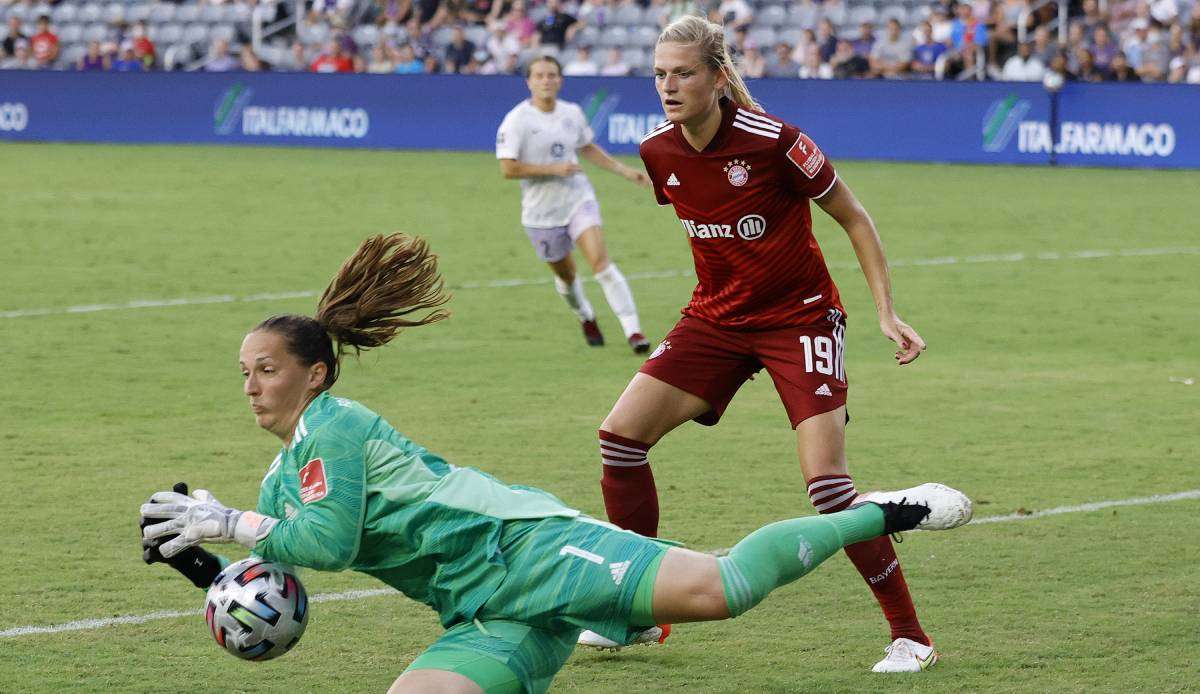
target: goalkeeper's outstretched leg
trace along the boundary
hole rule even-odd
[[[674,547],[665,554],[654,581],[652,615],[633,615],[647,626],[654,624],[717,620],[739,616],[759,603],[773,590],[801,578],[845,546],[887,534],[915,529],[943,530],[961,526],[970,520],[972,509],[970,500],[961,492],[939,484],[925,484],[905,491],[870,495],[869,500],[838,513],[780,521],[757,530],[737,544],[727,556],[720,558]]]

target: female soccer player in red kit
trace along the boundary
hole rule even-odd
[[[856,253],[875,302],[882,333],[899,346],[894,356],[900,365],[912,363],[927,346],[915,330],[901,320],[893,308],[887,262],[874,223],[817,145],[797,128],[763,112],[747,90],[726,49],[722,27],[698,17],[684,17],[665,28],[658,39],[654,59],[655,84],[667,119],[644,138],[640,151],[660,205],[673,205],[691,245],[698,284],[678,323],[628,385],[599,430],[603,467],[602,487],[609,520],[620,526],[651,537],[658,531],[658,500],[647,452],[664,435],[692,418],[704,425],[715,425],[740,385],[763,367],[770,374],[797,435],[797,448],[810,499],[820,514],[849,508],[858,494],[848,472],[844,448],[847,386],[843,359],[845,312],[811,228],[810,199],[844,228]],[[937,655],[919,622],[890,539],[886,536],[847,547],[846,553],[872,589],[890,624],[893,641],[875,672],[920,671],[936,662]]]

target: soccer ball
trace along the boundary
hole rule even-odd
[[[296,575],[290,568],[255,558],[248,558],[228,565],[216,578],[207,591],[205,613],[206,623],[216,642],[232,654],[243,659],[260,661],[275,658],[289,651],[298,641],[306,628],[308,616],[308,600],[306,592]]]

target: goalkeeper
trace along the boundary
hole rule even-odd
[[[219,571],[221,561],[196,545],[236,541],[269,561],[328,571],[353,569],[375,577],[436,611],[446,632],[400,674],[391,691],[486,692],[544,692],[566,660],[584,628],[625,645],[651,625],[733,618],[753,607],[772,590],[800,578],[844,546],[901,530],[951,528],[969,521],[972,506],[963,494],[938,484],[865,497],[860,504],[840,513],[781,521],[757,530],[720,559],[650,539],[585,516],[542,490],[504,484],[481,471],[452,465],[400,434],[382,418],[356,402],[331,395],[343,351],[382,347],[402,328],[432,323],[448,316],[435,258],[422,240],[397,234],[368,238],[341,269],[320,300],[315,318],[287,314],[266,319],[246,336],[239,351],[245,391],[259,426],[278,436],[284,445],[265,475],[255,511],[229,510],[205,490],[157,492],[141,509],[146,560],[165,560],[203,588]]]

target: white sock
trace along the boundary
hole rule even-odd
[[[581,321],[595,320],[595,311],[584,293],[580,278],[577,274],[573,282],[570,286],[560,278],[555,275],[555,286],[557,291],[567,304],[576,314]]]
[[[609,305],[618,318],[627,337],[635,333],[641,333],[640,323],[635,303],[627,281],[618,268],[615,263],[611,263],[603,270],[595,274],[595,278],[601,285]]]

